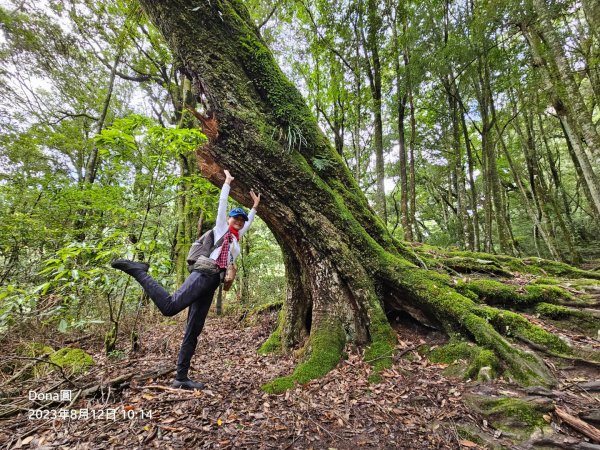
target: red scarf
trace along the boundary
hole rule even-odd
[[[237,230],[230,225],[229,228],[229,229],[234,236],[235,236],[239,243],[239,234]]]

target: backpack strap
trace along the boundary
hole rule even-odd
[[[214,250],[222,245],[226,232],[214,245],[210,248],[209,255],[210,256]],[[212,230],[213,232],[213,237],[214,235],[214,230]]]

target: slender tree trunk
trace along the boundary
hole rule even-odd
[[[595,37],[600,43],[600,3],[595,0],[582,0],[583,9],[585,13],[587,21],[589,25],[591,31],[595,36]]]
[[[571,254],[571,262],[579,265],[582,261],[581,255],[575,245],[574,239],[577,235],[571,214],[571,210],[568,199],[557,168],[547,139],[541,114],[537,115],[540,131],[546,152],[546,158],[554,186],[554,194],[552,200],[552,204],[557,218],[563,230],[563,233],[567,240]],[[559,206],[562,200],[562,211]],[[566,219],[566,223],[563,219],[563,215]]]
[[[568,199],[561,178],[559,171],[556,165],[555,159],[552,153],[547,137],[541,114],[537,114],[538,124],[546,152],[545,156],[549,167],[556,194],[557,202],[559,195],[563,206],[563,212],[567,220],[569,228],[569,234],[574,237],[576,234]]]
[[[101,114],[96,126],[96,134],[100,134],[104,128],[113,92],[117,69],[123,52],[122,46],[118,51],[111,70],[106,96],[103,103]],[[95,180],[99,163],[98,154],[98,146],[94,143],[91,153],[87,161],[84,180],[86,183],[93,184]]]
[[[489,67],[485,56],[479,56],[479,91],[478,89],[480,111],[482,124],[482,152],[484,164],[484,181],[486,185],[486,231],[488,235],[486,239],[486,251],[491,251],[491,243],[492,221],[494,216],[501,253],[514,254],[514,246],[510,240],[505,208],[501,194],[501,188],[496,161],[497,154],[492,137],[493,122],[492,105],[493,100],[489,76]]]
[[[362,83],[360,71],[356,71],[354,75],[355,91],[356,99],[355,103],[356,107],[356,118],[354,122],[353,139],[354,152],[356,161],[355,168],[354,177],[357,183],[360,183],[362,174],[361,171],[361,167],[362,149],[360,136],[362,131]],[[360,57],[359,46],[357,45],[355,49],[355,59],[360,62]],[[355,33],[358,40],[358,31],[355,29]]]
[[[552,65],[556,67],[558,77],[552,77],[554,83],[561,84],[557,90],[559,92],[564,91],[566,95],[561,98],[583,134],[582,138],[586,143],[590,151],[593,155],[600,156],[600,136],[593,122],[591,113],[586,106],[576,81],[573,74],[573,69],[569,63],[564,52],[564,45],[561,41],[550,14],[551,10],[544,0],[534,0],[535,9],[540,18],[540,23],[538,29],[539,34],[542,36],[547,46],[548,54],[552,61]]]
[[[452,69],[450,69],[450,73],[444,82],[447,93],[447,97],[452,127],[452,140],[453,168],[454,190],[456,193],[456,214],[459,232],[458,241],[460,248],[469,248],[469,241],[468,220],[466,208],[465,178],[461,143],[460,138],[459,107],[457,97],[457,88]]]
[[[400,187],[401,195],[400,199],[401,209],[401,221],[405,240],[412,241],[412,229],[409,217],[409,194],[408,183],[407,160],[407,154],[405,128],[405,123],[407,94],[403,90],[404,83],[402,83],[399,42],[397,29],[398,28],[397,13],[393,17],[392,29],[393,43],[394,66],[396,78],[396,89],[397,123],[399,150],[400,176]]]
[[[470,232],[469,249],[473,251],[480,251],[479,216],[479,206],[477,188],[475,182],[474,174],[475,166],[472,151],[471,143],[463,109],[461,108],[460,112],[461,124],[465,143],[467,168],[470,187],[470,204],[472,213],[472,217],[470,219]]]
[[[414,239],[415,233],[418,241],[422,241],[423,238],[420,232],[416,218],[416,195],[415,162],[416,124],[416,120],[415,105],[413,95],[413,71],[408,42],[405,39],[405,45],[403,51],[403,55],[405,71],[406,86],[410,115],[410,132],[408,160],[409,170],[409,201],[407,226],[410,230],[410,234],[408,239]],[[403,31],[404,35],[408,35],[407,14],[403,16]]]
[[[381,66],[379,52],[379,35],[381,27],[381,20],[379,14],[376,0],[367,0],[367,19],[368,37],[363,39],[363,46],[367,55],[366,60],[367,71],[373,104],[373,108],[374,120],[373,124],[374,130],[374,141],[376,172],[376,191],[375,196],[376,210],[385,222],[387,222],[387,216],[384,181],[385,177],[383,148],[382,93]]]
[[[551,234],[547,229],[539,213],[536,213],[529,199],[530,197],[535,198],[535,194],[527,190],[521,178],[521,175],[508,150],[500,129],[496,123],[496,129],[499,135],[499,140],[510,167],[513,174],[513,177],[521,195],[522,201],[526,211],[536,230],[538,230],[534,234],[534,240],[536,245],[536,249],[539,256],[539,250],[537,244],[537,232],[541,235],[550,254],[555,259],[560,259],[553,239]],[[533,191],[534,187],[531,183],[531,177],[530,179],[530,185]]]
[[[409,227],[411,230],[411,237],[415,233],[418,241],[423,241],[423,237],[420,231],[416,218],[416,185],[415,162],[416,123],[415,102],[414,104],[412,81],[410,74],[410,65],[408,65],[407,74],[407,83],[408,99],[410,111],[410,129],[411,131],[409,143],[409,191],[410,195],[409,208]]]

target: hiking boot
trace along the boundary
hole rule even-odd
[[[200,382],[195,382],[189,379],[185,380],[179,380],[175,379],[172,384],[172,387],[177,388],[189,390],[201,390],[205,388],[205,384]]]
[[[140,270],[143,272],[148,272],[149,268],[149,264],[141,262],[136,262],[124,259],[116,259],[111,262],[111,266],[116,269],[120,270],[130,275],[136,271]]]

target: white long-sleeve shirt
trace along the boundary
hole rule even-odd
[[[229,229],[227,212],[228,204],[228,198],[230,190],[230,184],[224,183],[220,194],[218,210],[215,227],[213,229],[214,242],[217,242]],[[229,261],[231,264],[240,253],[240,249],[239,242],[234,235],[229,248]],[[244,227],[238,232],[240,239],[250,227],[256,214],[256,210],[253,207],[248,214],[248,219],[245,223]],[[222,245],[213,250],[209,257],[216,261],[221,251]]]

